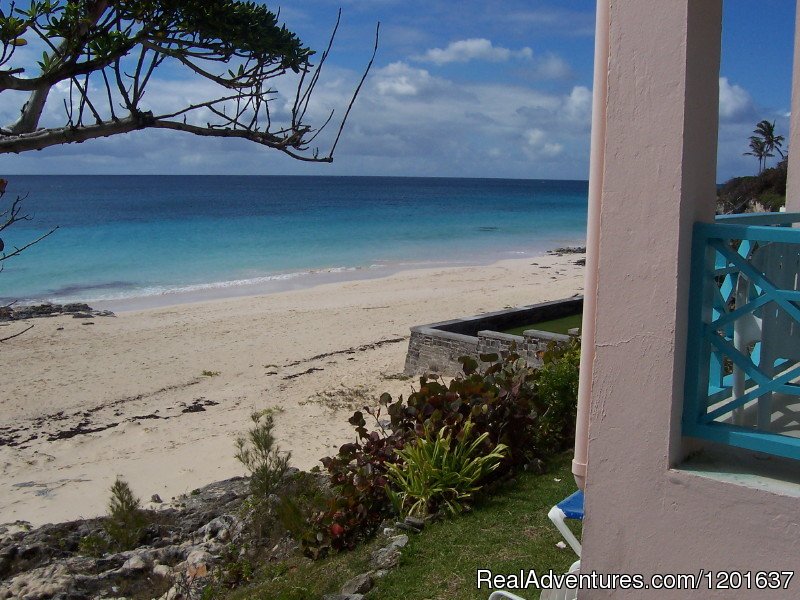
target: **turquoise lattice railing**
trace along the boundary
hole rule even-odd
[[[695,225],[693,238],[685,398],[683,427],[684,435],[800,460],[800,228],[791,228],[792,223],[800,223],[800,214],[769,213],[718,217],[715,223],[699,223]]]

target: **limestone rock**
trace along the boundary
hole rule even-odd
[[[374,584],[373,578],[370,573],[364,573],[353,578],[346,582],[341,589],[341,593],[344,595],[365,594],[371,590]]]
[[[133,555],[127,560],[125,562],[122,567],[123,571],[142,571],[147,568],[147,564],[145,560],[139,555]]]
[[[390,569],[398,565],[401,554],[398,549],[391,547],[387,547],[376,550],[371,557],[371,565],[373,569]]]
[[[409,537],[403,534],[399,535],[390,538],[390,545],[387,547],[397,549],[405,547],[409,541]]]

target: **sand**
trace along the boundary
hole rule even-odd
[[[276,431],[281,448],[292,452],[291,464],[306,470],[354,436],[347,420],[352,411],[387,391],[393,395],[408,394],[414,381],[401,378],[410,326],[571,296],[583,288],[583,268],[574,264],[579,255],[547,256],[502,261],[488,266],[436,268],[399,272],[385,278],[331,283],[307,289],[117,313],[116,317],[97,317],[88,322],[67,317],[35,319],[35,329],[0,346],[4,368],[0,388],[0,524],[24,519],[35,525],[104,514],[111,483],[121,475],[145,502],[155,493],[165,501],[213,481],[245,473],[233,456],[235,438],[247,429],[252,411],[276,408]],[[0,338],[11,333],[18,323],[0,328]]]

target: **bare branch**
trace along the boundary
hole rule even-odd
[[[36,244],[46,238],[57,230],[59,226],[55,226],[48,232],[40,236],[34,240],[30,242],[19,248],[15,247],[13,251],[9,253],[4,252],[0,253],[0,262],[7,260],[22,253],[25,250]]]
[[[358,85],[355,90],[341,123],[336,137],[329,153],[331,159],[338,143],[348,117],[351,110],[367,76],[373,64],[378,48],[379,41],[380,23],[376,25],[375,44],[371,58]]]
[[[0,343],[4,342],[19,336],[25,333],[34,327],[34,324],[30,324],[27,328],[22,331],[10,336],[0,338]]]

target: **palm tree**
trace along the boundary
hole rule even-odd
[[[754,135],[750,137],[750,145],[751,151],[743,153],[743,155],[748,155],[756,157],[759,163],[758,170],[758,174],[760,175],[764,169],[768,157],[775,156],[769,150],[767,146],[767,142],[762,138]]]
[[[761,120],[756,126],[754,133],[762,138],[764,141],[767,152],[771,152],[776,149],[782,158],[786,157],[781,149],[783,141],[785,141],[784,136],[775,136],[775,122],[770,123],[768,120]]]

